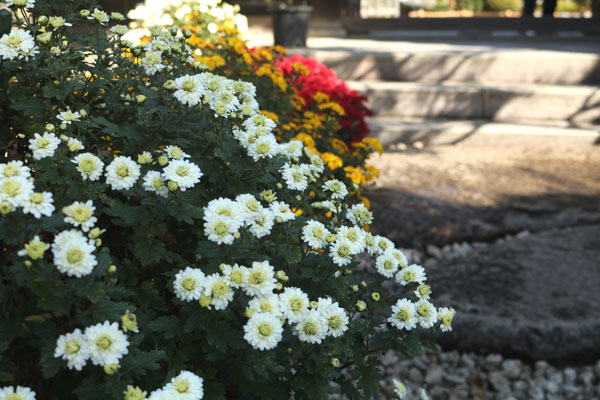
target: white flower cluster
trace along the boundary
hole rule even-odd
[[[257,238],[261,238],[271,233],[272,228],[276,222],[280,223],[295,219],[295,215],[286,203],[279,201],[272,201],[268,207],[264,207],[253,194],[240,194],[233,200],[225,198],[219,198],[210,201],[204,210],[204,232],[208,239],[219,244],[230,244],[241,235],[240,230],[245,229]]]
[[[118,364],[121,358],[128,353],[129,342],[126,335],[119,328],[118,323],[106,321],[86,328],[84,332],[78,329],[59,337],[55,348],[54,357],[61,358],[66,361],[69,369],[81,370],[89,359],[94,365],[103,366],[114,364]]]
[[[51,247],[54,258],[54,262],[59,272],[79,278],[91,274],[97,263],[96,257],[93,253],[96,247],[95,246],[93,240],[89,239],[80,232],[75,230],[68,230],[57,234]]]
[[[49,216],[54,212],[53,195],[49,192],[35,192],[34,183],[30,168],[21,161],[8,161],[10,162],[0,164],[0,213],[7,214],[21,207],[23,212],[30,214],[39,219],[42,215]]]
[[[35,44],[34,39],[30,32],[22,29],[14,30],[7,34],[2,35],[0,38],[0,58],[4,60],[11,60],[15,58],[22,59],[28,61],[30,56],[32,57],[39,53],[38,47]]]
[[[199,301],[203,306],[220,310],[224,310],[233,299],[235,289],[240,289],[250,298],[247,309],[248,321],[244,327],[244,339],[256,349],[265,350],[275,348],[282,338],[283,328],[286,321],[292,326],[292,331],[301,341],[309,343],[321,343],[327,336],[339,337],[347,330],[349,319],[344,309],[330,298],[320,298],[315,302],[311,303],[307,294],[297,287],[287,287],[280,295],[273,293],[277,286],[277,279],[288,280],[282,270],[277,273],[268,261],[253,262],[251,267],[221,264],[221,273],[206,276],[200,269],[188,267],[176,274],[173,285],[176,296],[183,301]]]
[[[10,386],[8,387],[0,388],[0,400],[36,400],[36,393],[27,387],[19,386],[14,387]]]
[[[162,388],[152,392],[148,398],[148,400],[200,400],[204,397],[203,379],[190,371],[181,371],[178,375],[172,378],[171,381]]]

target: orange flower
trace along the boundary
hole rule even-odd
[[[341,154],[344,154],[348,152],[348,147],[345,142],[337,138],[331,138],[330,141],[331,145]]]
[[[350,166],[347,166],[343,169],[346,173],[346,177],[348,178],[354,183],[362,186],[366,184],[366,180],[365,177],[359,168],[354,167]]]
[[[364,138],[361,140],[372,148],[371,149],[375,150],[380,154],[384,153],[383,152],[383,148],[380,142],[377,138]]]
[[[269,118],[275,122],[275,123],[279,124],[279,119],[278,115],[272,112],[265,110],[261,110],[260,113]]]
[[[341,158],[334,154],[329,152],[321,153],[321,157],[331,170],[335,170],[336,169],[343,166],[343,162]]]

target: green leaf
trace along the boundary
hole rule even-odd
[[[180,323],[178,318],[174,316],[162,316],[148,323],[148,327],[155,333],[164,333],[165,339],[171,339],[176,336],[180,329]]]
[[[124,373],[126,374],[130,373],[134,376],[144,376],[148,370],[156,370],[160,368],[158,361],[164,358],[166,353],[161,350],[154,350],[146,352],[135,349],[130,352],[130,354],[125,358],[124,365],[125,363]]]

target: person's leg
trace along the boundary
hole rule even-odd
[[[557,2],[557,0],[544,0],[543,5],[543,16],[547,16],[552,17],[556,8]]]
[[[522,15],[525,16],[533,16],[534,8],[535,10],[536,0],[524,0],[524,3]]]

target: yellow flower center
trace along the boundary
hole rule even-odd
[[[68,355],[72,355],[78,353],[81,347],[79,342],[75,340],[68,341],[65,347],[65,350]]]
[[[428,316],[430,312],[430,309],[426,304],[422,304],[417,307],[417,311],[420,316],[424,317]]]
[[[191,291],[195,289],[196,285],[196,281],[192,278],[187,278],[183,280],[182,284],[183,288],[187,290],[187,291]]]
[[[30,197],[30,202],[38,205],[42,203],[44,199],[44,197],[42,193],[34,192]]]
[[[228,231],[227,225],[226,224],[222,222],[218,222],[215,226],[214,228],[214,232],[218,235],[221,236],[225,235]]]
[[[221,297],[227,294],[229,290],[229,288],[226,283],[220,280],[213,285],[212,289],[213,295],[218,296],[216,297]]]
[[[317,238],[322,238],[324,234],[323,228],[319,226],[315,226],[312,231],[314,237],[315,236]]]
[[[266,154],[269,152],[270,148],[270,146],[268,142],[262,142],[257,145],[257,152],[260,154]]]
[[[10,47],[17,48],[23,43],[23,39],[17,35],[11,35],[10,37],[9,35],[7,42]]]
[[[176,168],[176,174],[181,177],[184,177],[188,175],[189,173],[189,169],[187,166],[183,165],[182,165]]]
[[[328,323],[329,327],[335,330],[340,328],[342,324],[342,321],[340,317],[336,315],[333,315],[335,316],[331,316],[328,320]]]
[[[405,270],[403,276],[405,281],[410,282],[414,281],[416,278],[416,273],[413,271],[409,269],[410,270]]]
[[[2,191],[6,194],[11,197],[13,197],[17,195],[22,185],[18,182],[13,180],[8,180],[3,183],[2,187]]]
[[[40,242],[33,242],[33,241],[25,245],[25,250],[27,254],[30,258],[34,260],[38,259],[42,257],[45,251],[45,247],[44,243]]]
[[[256,272],[252,272],[249,277],[249,283],[255,285],[259,285],[263,283],[265,279],[265,278],[263,273],[259,271],[254,271]]]
[[[268,301],[264,301],[266,302],[261,303],[260,308],[262,312],[272,312],[272,308],[270,303]]]
[[[396,313],[396,318],[400,321],[406,322],[409,318],[409,314],[406,309],[401,309]]]
[[[0,203],[0,213],[3,215],[5,215],[12,211],[12,207],[13,208],[11,203],[6,201],[4,201]]]
[[[177,147],[173,147],[175,148],[171,148],[170,152],[170,156],[175,159],[181,159],[183,156],[182,150]]]
[[[348,246],[349,245],[343,244],[338,248],[338,255],[344,258],[349,256],[350,254],[350,250]]]
[[[385,260],[383,264],[383,266],[385,270],[389,270],[393,269],[394,265],[394,263],[390,260]]]
[[[237,270],[231,272],[230,277],[231,281],[237,284],[241,284],[243,281],[243,275],[241,271]]]
[[[158,191],[159,190],[164,187],[164,182],[159,178],[155,178],[152,183],[154,189]]]
[[[295,172],[292,172],[292,177],[295,182],[301,182],[303,180],[304,176],[301,172],[297,171],[293,171]]]
[[[88,174],[92,172],[96,167],[96,164],[94,160],[90,158],[84,158],[83,160],[82,158],[78,164],[80,168],[84,173]]]
[[[315,335],[317,332],[317,327],[315,323],[311,321],[308,321],[304,323],[303,328],[303,332],[307,335]]]
[[[443,325],[449,327],[447,326],[451,326],[453,318],[452,315],[448,314],[447,314],[443,316],[441,320]]]
[[[8,400],[23,400],[21,396],[15,393],[11,394],[10,394],[5,398]]]
[[[264,324],[260,324],[258,328],[258,332],[263,336],[270,336],[273,331],[272,327],[271,325],[267,323],[262,323]]]
[[[187,92],[193,92],[196,86],[193,80],[188,80],[182,83],[182,89]]]
[[[102,350],[107,350],[111,347],[112,343],[111,339],[107,336],[101,336],[96,342],[97,347],[101,349]]]
[[[302,309],[303,305],[303,303],[302,299],[296,297],[290,300],[290,307],[294,312],[298,312]]]
[[[87,221],[90,217],[91,213],[90,209],[85,206],[78,206],[72,211],[72,215],[74,219],[78,222],[83,222]]]
[[[17,175],[19,171],[19,169],[17,166],[10,164],[6,166],[4,170],[4,175],[5,177],[9,177]]]
[[[67,253],[67,259],[69,263],[74,264],[81,262],[84,256],[83,252],[79,249],[70,249]]]
[[[431,293],[430,287],[427,285],[420,285],[418,288],[418,290],[421,295],[421,296],[426,297]]]
[[[117,167],[116,171],[117,175],[121,177],[122,178],[128,177],[130,173],[129,170],[129,169],[126,165],[122,165],[118,167]]]
[[[67,111],[62,114],[62,118],[66,121],[73,121],[75,118],[75,114],[73,112]]]
[[[186,380],[181,379],[176,382],[174,386],[178,393],[187,393],[189,389],[190,386],[188,381]]]
[[[353,242],[357,240],[358,238],[358,233],[354,230],[349,230],[347,234],[347,238],[351,241]]]

